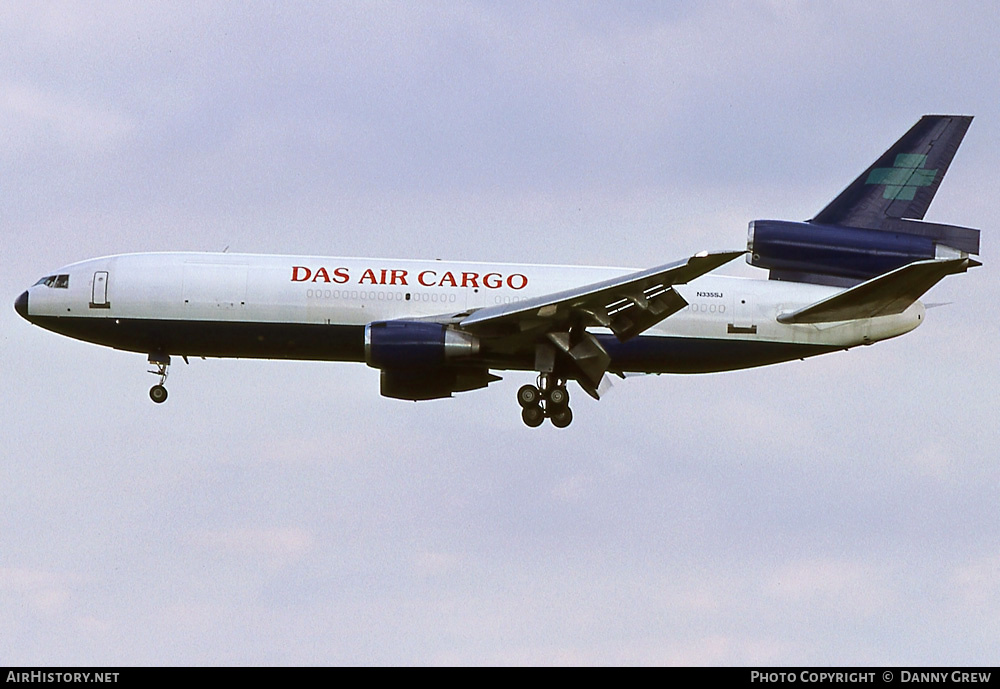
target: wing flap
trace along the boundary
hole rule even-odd
[[[946,275],[964,272],[979,263],[967,258],[948,259],[932,259],[915,262],[874,278],[796,311],[780,314],[776,320],[785,324],[820,323],[851,320],[898,314],[904,311]]]
[[[703,252],[684,260],[561,292],[513,303],[482,308],[462,319],[458,325],[465,331],[482,336],[500,336],[540,329],[553,330],[572,324],[608,327],[623,341],[635,336],[687,305],[671,285],[686,283],[742,255],[744,251]]]

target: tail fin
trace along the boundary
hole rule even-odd
[[[758,220],[750,223],[748,263],[770,269],[770,278],[776,279],[849,285],[880,275],[915,261],[966,256],[979,253],[979,230],[952,225],[922,222],[923,218],[973,119],[969,116],[926,115],[811,220],[804,223]]]
[[[953,116],[925,115],[872,165],[828,205],[809,221],[816,224],[887,230],[886,223],[896,219],[911,219],[922,220],[972,121],[972,116]]]

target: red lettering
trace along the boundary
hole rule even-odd
[[[491,289],[497,289],[501,287],[503,283],[503,279],[500,273],[486,273],[482,278],[484,287]]]
[[[453,274],[449,271],[444,274],[444,275],[438,284],[443,287],[447,281],[452,287],[457,287],[457,283]]]
[[[522,274],[511,274],[506,281],[509,288],[516,290],[523,289],[528,284],[528,278]],[[515,282],[519,282],[519,285],[515,286]]]
[[[291,281],[306,281],[311,277],[311,272],[309,268],[301,266],[293,266]]]
[[[406,278],[407,274],[407,270],[400,270],[392,269],[391,272],[390,281],[389,285],[394,285],[398,284],[406,286],[408,284]]]
[[[380,280],[381,281],[377,284],[385,285],[386,283],[386,276],[387,270],[385,269],[381,269]]]
[[[365,270],[364,274],[361,277],[358,284],[365,284],[367,280],[367,284],[378,284],[373,271],[371,268]]]
[[[477,279],[478,281],[478,274],[473,272],[462,272],[462,280],[461,287],[470,287],[477,288],[478,286]]]
[[[327,283],[331,282],[327,271],[325,267],[321,267],[317,269],[313,277],[312,282],[322,281]]]
[[[418,282],[423,286],[429,287],[434,285],[433,281],[429,283],[424,281],[424,276],[428,274],[432,276],[436,276],[436,272],[431,270],[421,272],[418,276]]]
[[[334,270],[334,276],[333,281],[339,284],[345,284],[349,279],[348,269],[341,267]]]

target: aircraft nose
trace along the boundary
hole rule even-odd
[[[23,318],[27,320],[28,318],[28,293],[26,290],[17,298],[14,304],[15,311]]]

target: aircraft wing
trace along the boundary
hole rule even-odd
[[[970,267],[978,266],[980,262],[967,258],[932,259],[915,262],[874,278],[796,311],[780,314],[776,320],[784,324],[832,322],[876,317],[901,313],[946,275],[964,272]]]
[[[675,284],[684,284],[742,255],[745,251],[702,252],[687,259],[553,294],[528,299],[519,302],[481,308],[461,319],[457,324],[462,330],[481,337],[499,337],[539,331],[548,332],[567,330],[572,326],[603,326],[612,330],[619,340],[625,341],[641,333],[687,305],[686,301],[671,287]]]

